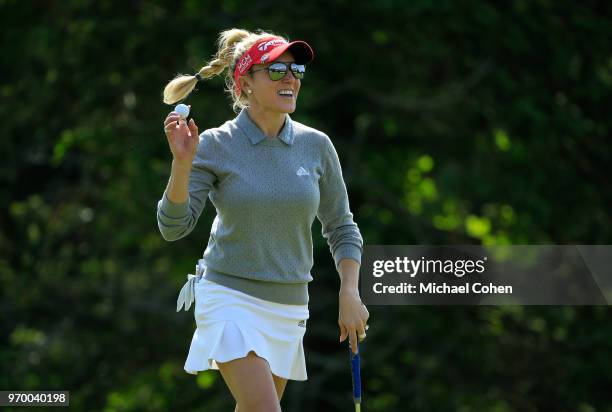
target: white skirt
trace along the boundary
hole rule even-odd
[[[210,369],[219,369],[217,362],[224,362],[244,357],[252,350],[259,356],[266,359],[273,374],[286,379],[305,381],[307,377],[303,341],[306,330],[306,321],[309,317],[308,305],[288,305],[261,299],[211,281],[198,275],[194,280],[195,310],[196,329],[193,336],[184,368],[187,373],[193,374]]]

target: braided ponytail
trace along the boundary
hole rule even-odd
[[[233,70],[237,61],[253,44],[263,38],[273,36],[282,37],[272,33],[258,30],[254,33],[246,30],[236,28],[232,28],[221,32],[216,42],[218,51],[208,63],[200,69],[196,74],[192,75],[179,74],[166,85],[163,92],[163,102],[167,104],[173,104],[186,98],[193,90],[199,80],[209,79],[214,76],[222,74],[227,69],[225,79],[226,92],[229,93],[233,103],[232,109],[236,114],[244,107],[248,107],[248,99],[243,92],[239,97],[235,91],[234,85]]]

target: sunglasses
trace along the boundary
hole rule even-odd
[[[285,76],[290,69],[296,79],[303,79],[305,72],[305,65],[301,64],[280,62],[274,62],[267,67],[249,71],[252,73],[263,70],[267,70],[270,80],[276,81],[280,80],[285,77]]]

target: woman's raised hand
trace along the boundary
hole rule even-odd
[[[169,113],[164,122],[164,130],[172,153],[175,161],[190,167],[195,156],[199,140],[198,128],[192,117],[188,124],[174,111]]]

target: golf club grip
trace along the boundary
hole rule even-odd
[[[357,342],[357,354],[354,355],[349,344],[349,354],[350,358],[352,379],[353,389],[353,395],[355,402],[361,402],[361,389],[360,366],[360,358],[359,345]]]

